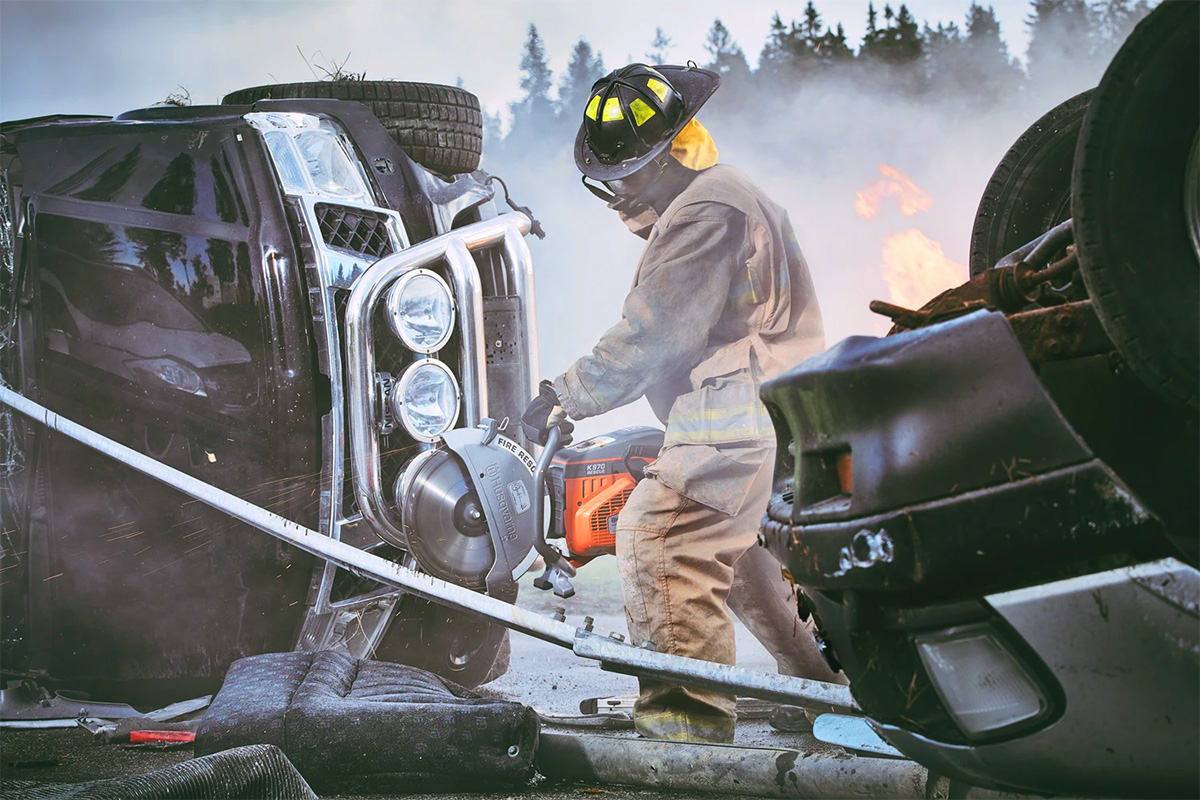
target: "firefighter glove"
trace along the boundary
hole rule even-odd
[[[546,443],[549,430],[556,425],[560,431],[560,447],[570,444],[574,426],[568,419],[551,382],[544,379],[539,386],[539,393],[529,405],[522,417],[522,428],[525,434],[531,440],[542,446]]]

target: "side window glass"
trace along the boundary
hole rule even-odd
[[[211,170],[213,194],[216,214],[219,219],[225,222],[236,222],[240,220],[243,225],[249,225],[245,207],[241,196],[236,190],[236,186],[229,163],[228,155],[222,152],[219,157],[215,154],[210,157],[209,164]]]
[[[139,143],[126,153],[124,157],[100,173],[95,179],[78,191],[73,193],[73,196],[84,200],[106,202],[114,200],[130,181],[138,167],[141,160],[142,147]]]
[[[143,207],[162,212],[186,215],[193,215],[196,204],[196,173],[194,161],[187,153],[181,153],[170,161],[163,176],[144,197],[141,203]]]
[[[155,131],[132,131],[78,138],[71,141],[70,160],[83,165],[66,167],[69,174],[56,180],[46,194],[64,195],[87,201],[142,208],[180,216],[192,216],[249,227],[249,216],[239,173],[235,168],[236,129],[226,128],[210,131],[185,130]]]

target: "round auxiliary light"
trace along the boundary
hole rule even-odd
[[[399,420],[410,435],[419,441],[432,442],[451,429],[456,423],[460,409],[460,390],[455,376],[445,364],[435,359],[422,359],[411,365],[401,376],[392,390],[389,399],[394,417]]]
[[[427,269],[415,269],[401,276],[389,291],[386,299],[387,321],[395,334],[408,348],[423,354],[433,353],[443,347],[453,331],[455,312],[453,298],[449,287],[439,275]]]

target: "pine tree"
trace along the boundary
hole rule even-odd
[[[776,82],[782,79],[789,65],[789,55],[787,47],[787,41],[789,33],[777,10],[772,18],[767,39],[760,54],[757,75],[761,82]]]
[[[833,64],[853,60],[854,54],[846,41],[844,26],[839,22],[836,30],[827,26],[822,34],[821,14],[811,0],[806,5],[804,17],[800,22],[793,21],[786,26],[778,13],[773,16],[767,41],[760,56],[759,65],[760,85],[766,86],[772,82],[795,83],[811,76]]]
[[[924,31],[926,76],[929,88],[940,95],[951,95],[957,103],[972,96],[972,76],[969,68],[970,60],[966,39],[955,22],[946,24],[938,23],[936,30],[925,24]]]
[[[1094,9],[1096,16],[1096,56],[1108,60],[1122,44],[1137,23],[1149,13],[1151,9],[1147,0],[1102,0]]]
[[[859,57],[868,59],[878,56],[883,48],[883,41],[887,31],[878,29],[878,16],[872,1],[868,5],[867,24],[863,39],[860,46]],[[890,7],[888,13],[890,19]]]
[[[870,24],[860,51],[860,59],[866,62],[886,65],[885,78],[899,91],[912,94],[922,90],[926,84],[926,72],[928,68],[924,58],[924,45],[920,29],[906,5],[901,4],[896,12],[889,4],[884,6],[885,27],[871,29]],[[869,24],[873,17],[874,5],[869,5],[868,12]]]
[[[748,91],[751,87],[751,72],[744,53],[720,19],[716,19],[708,33],[705,46],[712,60],[706,66],[721,75],[723,89],[715,95],[706,107],[714,114],[726,114],[736,116],[749,100]]]
[[[733,39],[726,27],[718,17],[714,22],[708,33],[704,47],[711,57],[709,68],[721,74],[724,79],[737,81],[749,76],[749,67],[743,51]]]
[[[828,29],[824,35],[819,39],[816,48],[816,52],[822,62],[829,64],[853,61],[854,53],[848,45],[843,25],[839,22],[835,31]]]
[[[896,31],[894,59],[897,63],[910,63],[920,59],[923,53],[923,48],[918,26],[915,20],[905,4],[901,4],[896,17]]]
[[[483,143],[483,156],[485,160],[494,155],[499,155],[504,141],[502,121],[499,113],[490,113],[484,110],[482,117],[484,142]]]
[[[804,26],[793,21],[785,25],[777,12],[772,19],[768,40],[760,57],[760,70],[765,78],[782,84],[792,84],[810,69],[813,59],[814,47],[809,43]],[[815,21],[819,24],[819,18]]]
[[[655,35],[650,45],[651,49],[645,55],[650,65],[661,65],[667,63],[667,54],[673,48],[673,43],[671,39],[667,37],[661,27],[656,27]]]
[[[815,51],[821,35],[821,29],[822,23],[820,15],[815,6],[812,0],[808,0],[804,14],[804,19],[800,26],[804,41],[810,51]]]
[[[594,54],[591,46],[585,39],[580,39],[575,46],[565,74],[560,85],[558,94],[559,116],[575,123],[582,112],[593,84],[605,74],[602,57],[598,54]]]
[[[519,84],[525,94],[519,104],[523,113],[532,118],[543,117],[553,114],[549,94],[552,84],[552,73],[548,65],[543,42],[534,24],[530,23],[524,51],[519,65],[522,74]]]
[[[556,137],[559,131],[550,92],[553,82],[553,75],[548,65],[544,45],[535,25],[530,24],[519,66],[521,74],[519,84],[524,93],[520,100],[510,105],[511,121],[508,132],[501,146],[493,148],[493,154],[501,161],[520,160],[530,154],[530,144],[548,136]]]
[[[1082,65],[1093,61],[1093,54],[1096,50],[1097,17],[1085,0],[1031,0],[1032,12],[1026,21],[1031,33],[1027,54],[1030,76],[1035,82],[1052,78],[1066,68],[1076,70]]]
[[[1022,80],[1021,68],[1009,54],[1007,45],[1001,36],[1000,25],[991,6],[986,8],[973,1],[966,17],[966,43],[970,78],[977,88],[980,98],[989,101],[1015,90]]]

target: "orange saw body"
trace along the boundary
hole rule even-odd
[[[599,555],[615,553],[617,518],[637,483],[643,478],[646,467],[656,459],[663,442],[663,431],[648,427],[630,427],[592,438],[558,451],[546,473],[552,507],[552,519],[548,538],[564,538],[572,561],[581,563]]]

